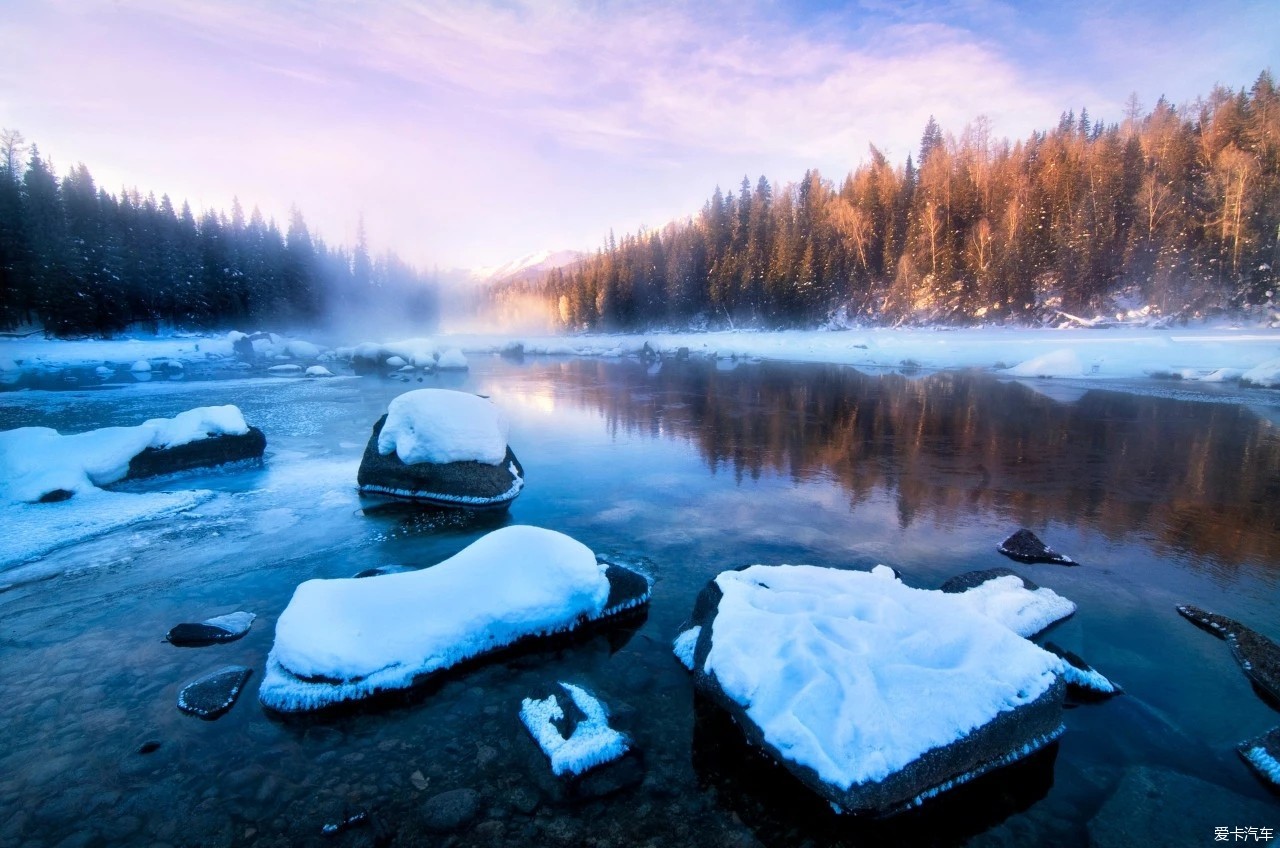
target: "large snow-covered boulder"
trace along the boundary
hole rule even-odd
[[[183,412],[171,419],[153,419],[134,427],[109,427],[72,435],[61,435],[51,428],[29,427],[0,432],[0,502],[33,502],[64,500],[77,493],[129,479],[136,479],[263,456],[266,436],[258,429],[247,425],[238,407],[228,405],[216,407],[201,407]]]
[[[442,506],[476,509],[506,508],[519,494],[524,485],[523,469],[507,444],[507,426],[497,408],[487,399],[464,392],[436,389],[423,389],[402,394],[390,403],[387,414],[376,422],[357,474],[360,492],[380,494]]]
[[[957,784],[1024,757],[1054,741],[1062,733],[1063,661],[1023,637],[1075,608],[1046,589],[1038,596],[1015,576],[999,576],[958,594],[907,587],[887,567],[864,572],[801,566],[754,566],[716,576],[698,597],[689,627],[676,642],[676,653],[695,674],[695,686],[732,715],[751,743],[759,746],[840,811],[883,814],[913,807]]]
[[[426,569],[364,578],[318,579],[302,583],[279,618],[259,698],[264,705],[281,712],[300,712],[409,686],[422,677],[530,638],[564,632],[647,603],[650,594],[647,580],[622,566],[599,562],[590,549],[570,537],[550,530],[518,525],[495,530],[443,562]]]

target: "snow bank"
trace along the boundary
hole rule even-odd
[[[813,769],[822,781],[845,790],[856,784],[883,780],[931,750],[954,742],[1006,712],[1033,702],[1054,685],[1063,662],[956,595],[911,588],[878,575],[805,566],[753,566],[743,571],[722,573],[714,580],[722,593],[704,668],[762,731],[767,742],[797,764]]]
[[[334,377],[333,373],[323,366],[319,365],[314,365],[306,368],[305,375],[308,377],[318,378],[329,377]]]
[[[522,701],[520,718],[542,750],[550,760],[553,773],[558,776],[567,773],[577,775],[591,768],[621,757],[629,748],[626,736],[608,726],[608,713],[600,701],[578,686],[561,681],[560,685],[584,715],[566,740],[554,723],[565,719],[565,714],[554,694],[542,700],[527,698]]]
[[[423,570],[359,579],[310,580],[301,584],[280,617],[260,694],[263,704],[282,711],[301,711],[410,685],[414,679],[525,638],[566,630],[605,614],[611,584],[590,549],[566,535],[537,527],[511,526],[494,531],[438,565]]]
[[[60,548],[80,543],[116,530],[182,512],[204,503],[214,496],[209,490],[128,494],[90,489],[65,502],[52,504],[24,503],[3,505],[3,530],[0,534],[0,572],[10,572],[0,578],[0,586],[15,578],[21,581],[35,579],[48,573],[47,566],[34,566],[20,569],[21,577],[15,577],[14,567],[46,555]]]
[[[73,435],[61,435],[51,428],[29,427],[0,432],[0,503],[35,502],[54,492],[80,493],[117,482],[127,476],[130,461],[147,448],[168,448],[223,434],[240,435],[249,432],[239,408],[228,406],[195,408],[170,419],[153,419],[134,427],[109,427]]]
[[[398,396],[389,403],[387,418],[378,439],[378,452],[384,456],[394,452],[405,465],[426,462],[441,464],[460,461],[474,461],[496,466],[504,460],[507,448],[507,424],[490,400],[469,393],[438,389],[421,389]]]

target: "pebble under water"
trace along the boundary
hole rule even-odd
[[[1280,436],[1267,416],[1219,397],[1165,397],[1052,383],[1005,382],[972,373],[902,374],[808,365],[531,358],[522,363],[474,357],[470,373],[433,375],[408,383],[376,376],[294,381],[257,375],[91,387],[90,381],[0,394],[0,429],[39,424],[71,432],[171,415],[195,406],[233,403],[268,436],[265,462],[129,485],[125,492],[209,490],[188,508],[0,567],[0,845],[61,846],[649,845],[656,846],[1212,844],[1216,828],[1280,828],[1280,800],[1239,759],[1234,746],[1280,724],[1280,712],[1253,690],[1224,643],[1182,619],[1174,607],[1188,603],[1239,621],[1275,639],[1280,580]],[[1079,612],[1044,634],[1122,687],[1124,695],[1067,710],[1065,736],[1050,748],[904,816],[871,823],[837,816],[776,765],[742,744],[739,729],[698,696],[670,648],[698,592],[718,571],[753,563],[896,568],[909,585],[932,588],[967,570],[1010,567],[1079,604]],[[377,568],[430,566],[503,523],[534,524],[561,531],[654,578],[651,605],[621,620],[437,676],[417,688],[316,715],[284,717],[261,708],[256,695],[277,619],[299,582]],[[429,385],[489,394],[506,414],[529,483],[508,513],[464,515],[358,496],[355,473],[372,425],[396,394]],[[593,691],[634,744],[632,753],[575,781],[558,780],[518,717],[522,700],[556,691],[559,680]],[[175,705],[183,685],[229,664],[255,670],[235,705],[214,722],[182,714]],[[243,639],[183,649],[163,641],[171,627],[242,609],[259,616]],[[1022,526],[1080,566],[1012,564],[995,547]],[[1274,393],[1258,392],[1256,405],[1280,405]]]

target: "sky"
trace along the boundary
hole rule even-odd
[[[194,209],[229,209],[233,196],[285,224],[291,205],[331,244],[352,244],[362,215],[372,249],[391,249],[423,268],[474,268],[501,264],[537,250],[596,249],[608,236],[696,214],[717,185],[727,190],[763,175],[776,185],[799,180],[810,167],[838,181],[865,159],[872,143],[898,163],[914,152],[930,115],[952,134],[984,115],[996,137],[1020,138],[1055,124],[1061,112],[1087,107],[1092,118],[1119,122],[1131,92],[1148,108],[1162,95],[1178,105],[1207,94],[1215,84],[1247,89],[1265,67],[1280,72],[1280,19],[1271,0],[1042,2],[870,0],[849,3],[752,0],[689,2],[419,2],[380,0],[5,0],[0,16],[0,127],[18,130],[63,172],[83,161],[107,191],[129,187],[188,200]]]

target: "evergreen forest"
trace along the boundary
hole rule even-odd
[[[131,326],[212,329],[243,326],[315,326],[336,315],[350,319],[382,313],[396,316],[403,324],[431,328],[438,318],[435,283],[390,252],[371,259],[362,221],[353,250],[330,246],[309,232],[301,211],[292,209],[286,231],[254,209],[247,219],[237,200],[228,214],[208,209],[197,218],[186,202],[177,210],[168,196],[141,195],[136,189],[114,195],[97,186],[87,166],[79,163],[60,179],[35,144],[28,149],[19,132],[7,130],[0,134],[0,331],[39,325],[49,337],[110,336]]]
[[[1122,308],[1174,319],[1270,306],[1280,259],[1280,93],[1270,72],[1262,72],[1249,90],[1216,89],[1207,97],[1180,108],[1162,99],[1148,112],[1132,96],[1121,123],[1094,122],[1087,111],[1063,113],[1056,127],[1015,142],[992,137],[987,121],[978,118],[955,137],[929,119],[917,155],[896,166],[873,145],[866,160],[838,183],[811,169],[799,182],[775,188],[763,176],[730,192],[716,191],[697,215],[656,229],[610,238],[594,255],[574,266],[493,287],[489,296],[499,305],[541,299],[563,329],[613,330],[665,327],[780,327],[846,323],[969,323],[999,321],[1026,323]]]

